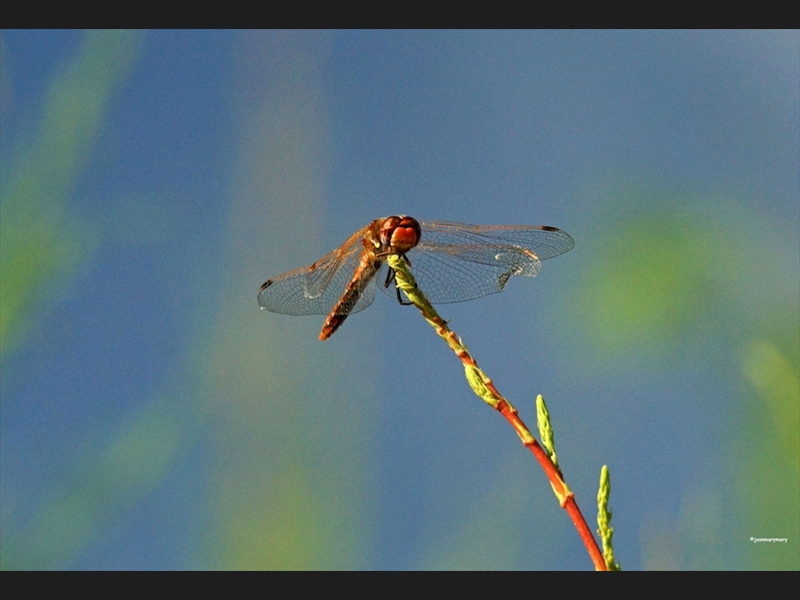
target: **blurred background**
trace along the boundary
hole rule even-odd
[[[573,251],[545,263],[536,279],[512,279],[503,294],[437,308],[532,429],[537,393],[548,402],[561,467],[593,530],[600,468],[610,466],[615,552],[623,569],[799,569],[800,550],[800,34],[796,31],[574,31],[100,32],[15,30],[0,36],[1,180],[0,227],[0,557],[6,569],[592,569],[588,555],[538,465],[505,421],[469,391],[460,362],[415,311],[381,295],[323,344],[316,339],[324,317],[293,317],[260,311],[255,296],[264,280],[318,259],[372,219],[393,214],[476,223],[552,225],[567,230],[577,242]]]

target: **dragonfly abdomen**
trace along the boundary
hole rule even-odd
[[[360,298],[363,292],[375,276],[384,260],[378,259],[364,251],[353,277],[348,284],[344,292],[329,314],[321,330],[319,338],[321,342],[330,337],[341,325],[346,319]]]

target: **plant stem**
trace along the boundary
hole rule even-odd
[[[610,526],[611,518],[611,510],[608,505],[610,493],[610,477],[608,468],[605,464],[601,470],[600,485],[598,495],[598,532],[601,538],[603,547],[603,554],[608,570],[615,571],[619,571],[621,567],[615,560],[612,542],[614,528]]]
[[[499,411],[515,430],[522,442],[534,455],[544,471],[562,508],[566,510],[578,532],[594,564],[596,570],[607,570],[606,561],[574,498],[574,494],[564,481],[560,469],[555,466],[547,454],[518,415],[518,411],[497,390],[492,381],[479,367],[460,339],[437,313],[422,291],[418,289],[405,259],[395,254],[387,258],[387,265],[395,271],[396,285],[420,311],[425,319],[435,330],[438,335],[448,344],[464,365],[466,377],[473,391],[495,410]]]

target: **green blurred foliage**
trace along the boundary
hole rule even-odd
[[[791,361],[773,345],[764,339],[757,339],[745,345],[742,367],[743,374],[752,384],[758,397],[763,403],[772,425],[777,432],[776,441],[788,460],[788,466],[796,472],[800,472],[800,455],[797,451],[800,440],[800,375],[798,371],[798,357],[795,353]]]
[[[520,471],[529,474],[524,461],[531,458],[520,451],[520,459],[507,457],[505,461],[496,463],[499,469],[494,485],[476,500],[469,513],[457,521],[454,531],[440,532],[441,537],[426,553],[418,568],[440,570],[508,570],[518,568],[519,552],[526,521],[532,517],[534,502],[530,495],[520,494],[520,489],[528,490],[533,487],[529,481],[518,481]],[[551,490],[545,489],[549,496],[541,495],[538,500],[558,504],[553,498]],[[548,551],[555,551],[555,544],[548,538]],[[587,565],[592,566],[587,557]]]
[[[30,145],[8,161],[12,166],[4,167],[0,203],[0,352],[0,359],[5,360],[24,342],[27,332],[43,314],[42,307],[45,303],[36,301],[37,293],[46,285],[52,289],[69,281],[97,245],[100,235],[97,224],[83,222],[71,214],[69,205],[76,185],[88,165],[114,95],[126,79],[136,59],[142,38],[140,33],[121,31],[89,31],[74,57],[50,80],[37,130]]]
[[[165,405],[154,405],[138,414],[122,427],[108,447],[98,453],[90,452],[81,457],[72,473],[51,491],[38,507],[35,515],[20,531],[4,540],[1,567],[5,569],[62,569],[70,567],[78,559],[85,548],[103,534],[104,530],[127,509],[145,497],[163,479],[174,462],[184,433],[182,421]]]
[[[305,471],[301,465],[292,465],[268,478],[256,473],[250,473],[259,485],[248,485],[248,489],[230,490],[226,505],[234,502],[238,505],[234,511],[223,510],[221,525],[225,532],[224,538],[225,550],[219,567],[229,569],[256,569],[283,570],[348,568],[349,559],[347,549],[334,542],[344,517],[346,519],[346,507],[337,505]]]
[[[689,333],[689,329],[722,299],[720,282],[723,272],[728,285],[735,286],[741,273],[741,255],[733,251],[727,236],[714,225],[678,212],[651,211],[605,226],[606,236],[598,239],[584,268],[580,290],[576,296],[576,311],[592,349],[603,362],[624,355],[644,353],[649,355],[660,354],[671,348],[678,339]]]
[[[252,281],[251,273],[263,273],[266,265],[286,260],[286,248],[297,248],[301,238],[311,261],[323,254],[318,242],[326,209],[330,117],[324,104],[323,64],[331,52],[328,33],[305,35],[297,32],[245,33],[240,37],[236,54],[239,88],[233,114],[241,132],[226,233],[229,257],[217,318],[207,370],[216,403],[212,409],[216,442],[211,468],[208,505],[213,506],[208,555],[213,567],[229,569],[352,569],[364,566],[372,540],[368,489],[371,481],[369,447],[374,426],[374,409],[361,399],[375,396],[364,371],[370,364],[352,364],[363,349],[335,352],[319,343],[313,331],[319,324],[271,318],[257,310],[255,295],[261,281]],[[253,252],[253,239],[262,239],[263,252]]]
[[[235,569],[317,569],[354,568],[364,564],[369,539],[363,489],[369,480],[365,444],[370,438],[370,413],[351,399],[358,396],[358,383],[347,386],[349,396],[338,398],[328,389],[326,407],[308,406],[308,399],[326,395],[325,382],[317,381],[295,357],[314,355],[309,348],[291,351],[290,335],[270,335],[268,326],[256,333],[252,323],[258,316],[254,284],[246,275],[263,269],[263,258],[252,253],[252,239],[267,229],[274,230],[272,251],[276,254],[301,234],[313,239],[314,220],[325,212],[317,205],[324,196],[326,116],[319,106],[320,71],[295,33],[242,36],[243,90],[254,94],[253,112],[242,115],[242,169],[233,179],[234,195],[229,211],[227,280],[219,284],[227,291],[206,321],[192,324],[195,344],[188,343],[190,379],[168,382],[171,391],[133,411],[122,426],[110,432],[88,430],[85,442],[94,450],[73,457],[26,522],[16,521],[13,509],[4,511],[2,567],[9,569],[69,568],[129,509],[154,489],[195,442],[198,423],[213,413],[218,442],[210,470],[206,539],[194,551],[193,564]],[[4,178],[2,210],[3,358],[26,343],[24,334],[43,314],[30,305],[42,286],[68,282],[88,260],[102,233],[95,224],[82,223],[70,212],[69,203],[107,116],[108,106],[136,58],[142,34],[89,32],[73,58],[54,76],[35,141]],[[137,197],[118,199],[109,219],[103,221],[117,246],[163,239],[168,220]],[[359,377],[359,367],[342,367],[342,377]],[[251,49],[262,42],[273,47]],[[13,503],[14,490],[4,491]]]
[[[642,191],[612,195],[592,224],[598,235],[587,242],[591,248],[578,272],[571,306],[586,345],[572,356],[592,356],[575,367],[588,378],[635,371],[637,375],[703,371],[718,379],[718,396],[698,397],[699,409],[721,419],[720,430],[731,432],[732,438],[719,440],[725,450],[718,456],[698,456],[687,472],[738,473],[733,509],[726,507],[726,490],[711,482],[701,489],[694,485],[687,486],[676,522],[657,510],[641,525],[642,565],[647,569],[731,569],[731,559],[753,568],[800,569],[800,548],[790,541],[800,538],[800,345],[796,292],[790,283],[798,277],[785,257],[792,254],[790,238],[781,236],[781,225],[730,201],[713,198],[689,198]],[[788,537],[790,543],[767,549],[748,543],[750,537]],[[732,510],[738,515],[733,524],[722,517]],[[734,539],[738,549],[723,550]]]
[[[88,31],[74,55],[51,77],[37,128],[28,147],[24,147],[4,165],[0,217],[0,357],[3,361],[26,343],[28,334],[44,316],[47,303],[37,299],[46,290],[64,289],[88,261],[102,234],[99,223],[87,223],[76,216],[69,206],[77,184],[88,166],[116,93],[125,82],[139,53],[143,34],[129,31]],[[3,528],[2,568],[21,569],[68,568],[115,514],[146,494],[161,479],[174,458],[181,425],[170,412],[155,404],[122,430],[106,450],[78,461],[74,468],[39,505],[35,514],[27,523]],[[3,66],[4,79],[11,70]],[[4,109],[11,103],[4,98]]]
[[[742,355],[742,374],[750,383],[755,393],[754,402],[747,407],[743,439],[748,451],[741,453],[744,460],[737,471],[742,501],[742,511],[746,516],[749,527],[745,530],[739,528],[742,539],[757,538],[788,538],[784,543],[751,543],[746,554],[753,568],[800,570],[800,548],[796,542],[800,537],[800,407],[800,357],[796,344],[787,352],[763,338],[757,338],[745,344]],[[795,340],[800,339],[800,330],[793,330]]]

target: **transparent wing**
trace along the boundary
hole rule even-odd
[[[258,295],[258,302],[261,307],[272,312],[291,315],[329,314],[342,295],[347,285],[351,281],[358,266],[358,255],[353,255],[342,262],[336,270],[330,274],[328,284],[320,294],[315,297],[309,297],[306,293],[306,282],[309,272],[310,266],[290,271],[270,280],[263,286]],[[363,291],[353,307],[343,306],[341,310],[349,309],[349,313],[358,312],[366,308],[373,302],[375,293],[375,281],[374,277]]]
[[[319,297],[324,293],[339,271],[348,263],[354,259],[357,265],[362,248],[361,241],[366,233],[366,227],[352,234],[339,248],[334,250],[313,264],[304,268],[306,273],[304,293],[307,298],[311,299]]]
[[[273,278],[264,284],[258,294],[259,305],[264,309],[277,313],[295,315],[328,314],[342,295],[350,281],[356,275],[363,246],[361,242],[366,230],[362,229],[355,233],[341,246],[313,264],[293,270]],[[375,285],[374,278],[363,291],[354,306],[343,306],[342,310],[346,309],[351,313],[366,309],[374,301]]]
[[[466,301],[502,291],[510,278],[514,276],[533,277],[540,271],[541,261],[563,254],[574,247],[574,241],[566,232],[549,226],[480,226],[449,222],[421,223],[422,236],[419,244],[407,254],[418,285],[432,303],[450,303]],[[395,295],[394,286],[384,287],[385,265],[378,275],[380,287],[390,295]]]

